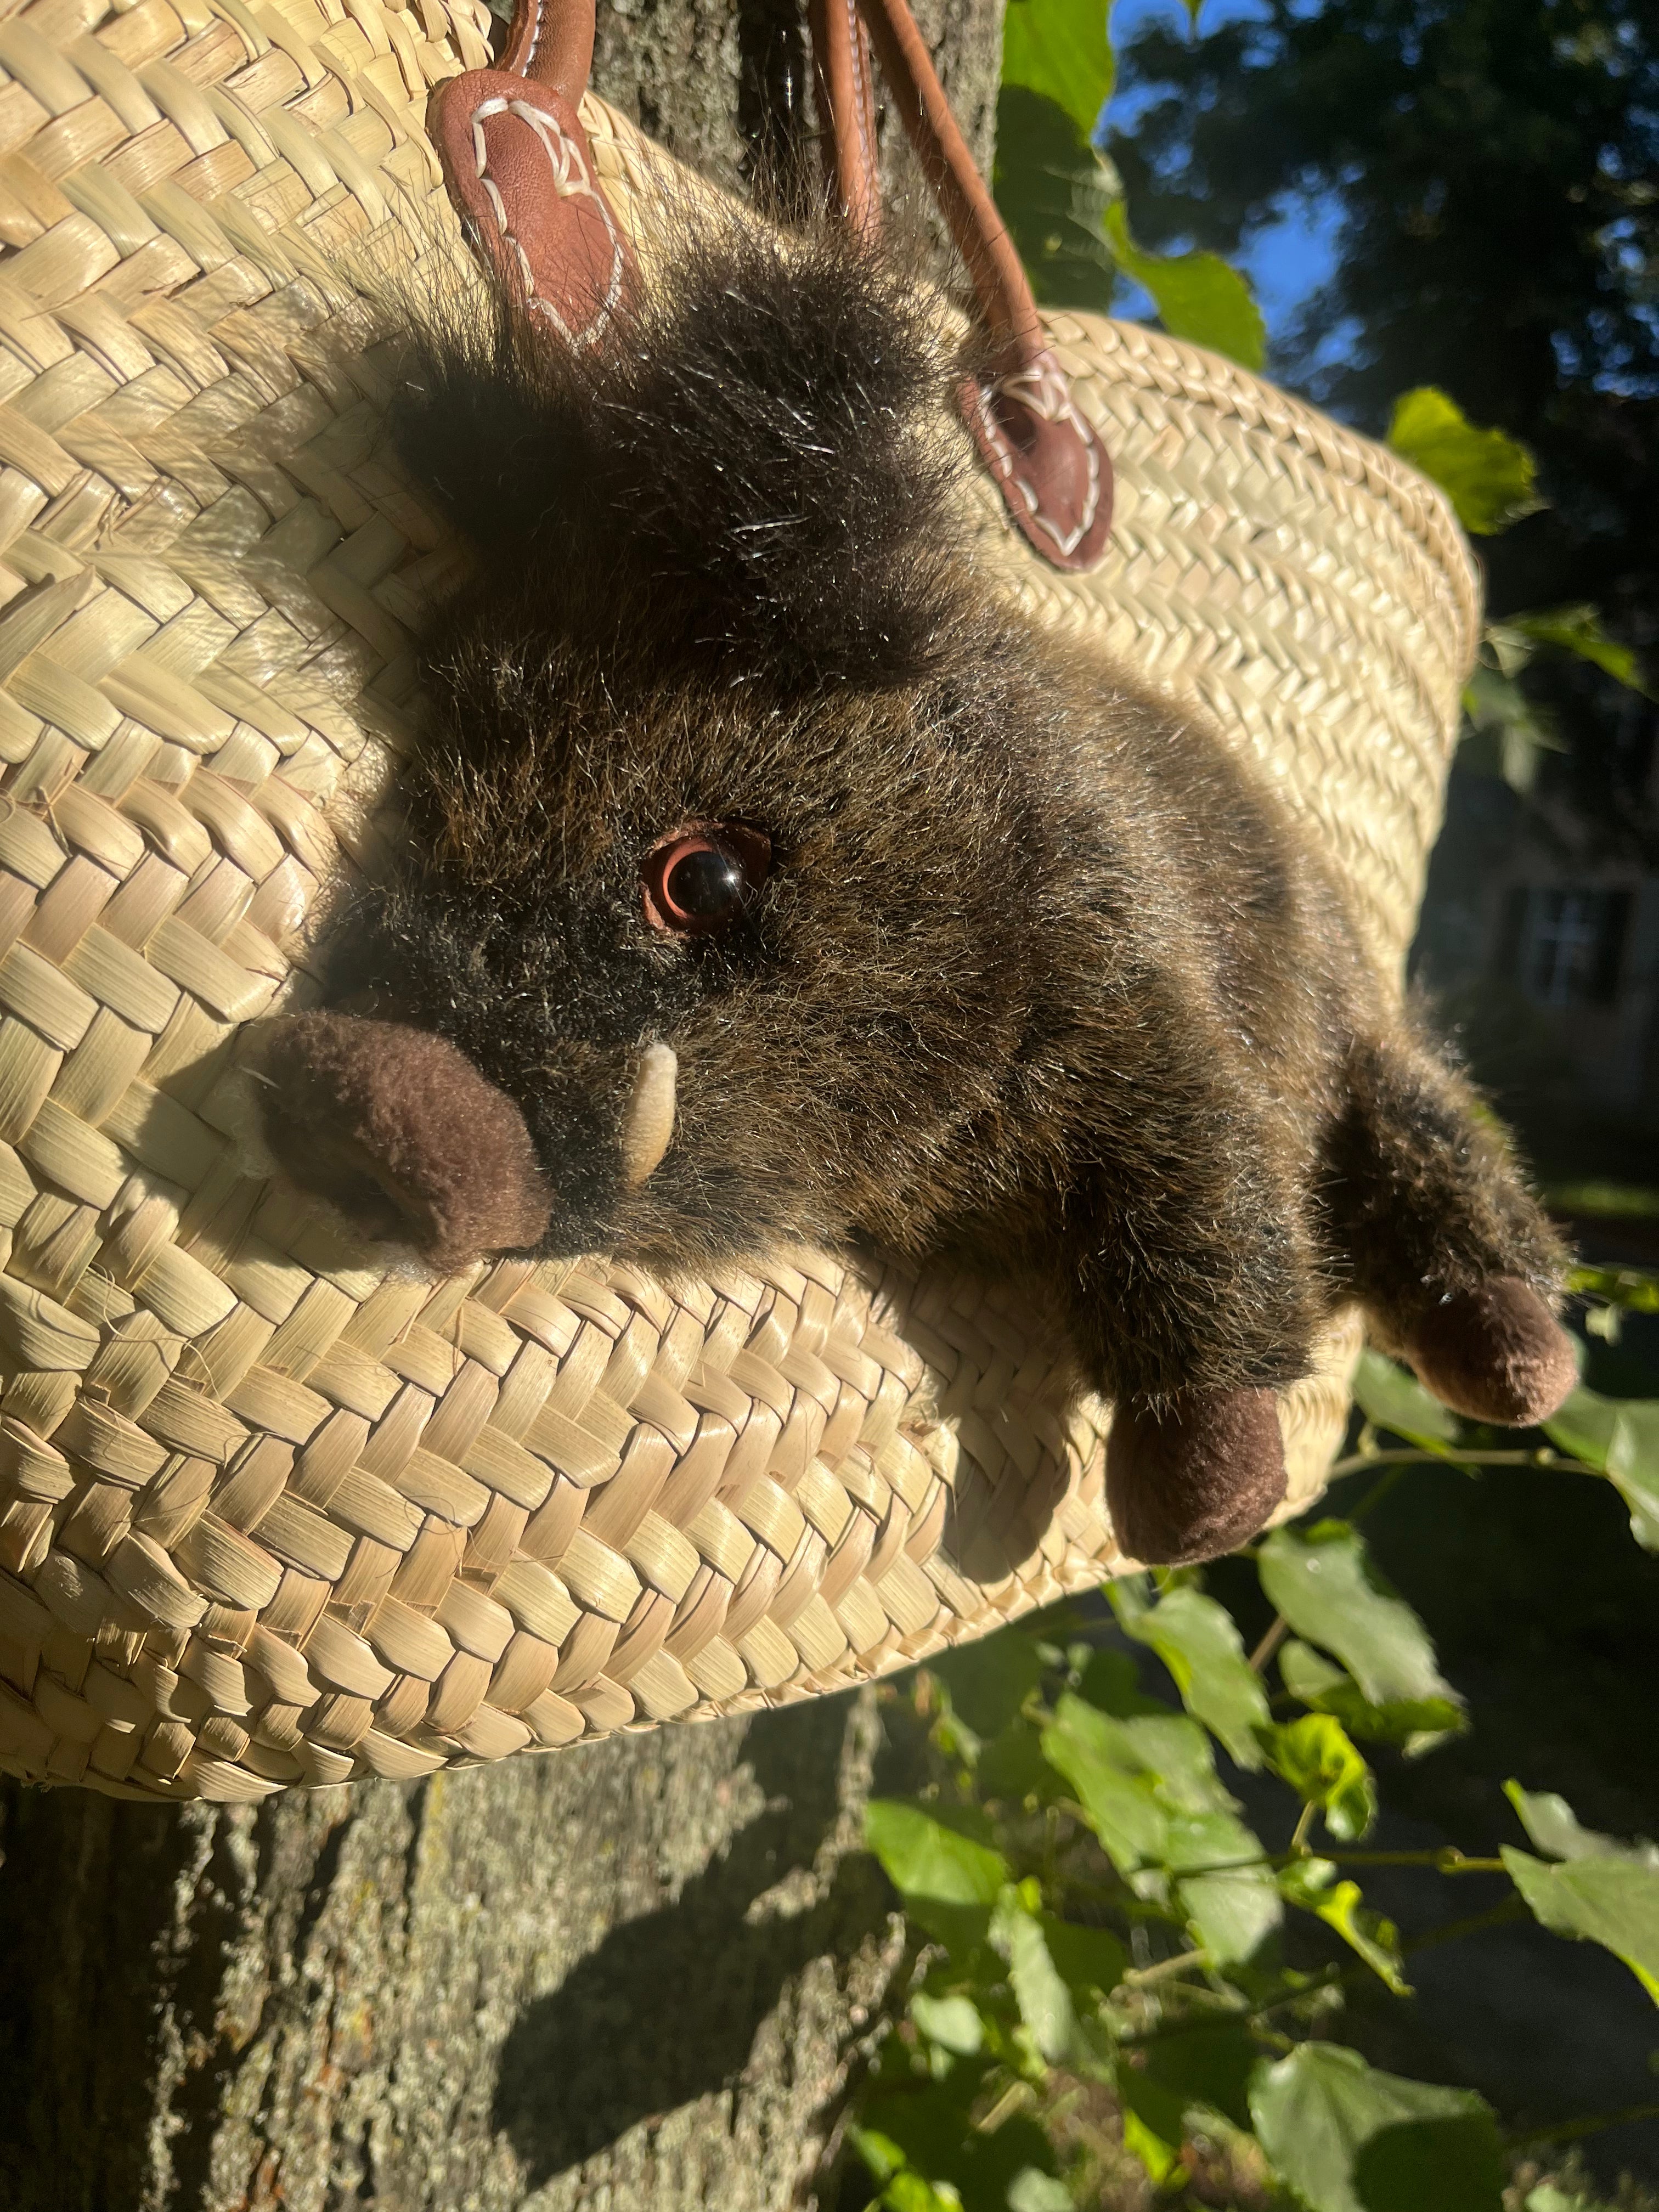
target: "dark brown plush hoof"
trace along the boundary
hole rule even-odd
[[[1407,1352],[1419,1379],[1443,1404],[1467,1418],[1501,1425],[1529,1426],[1552,1415],[1576,1385],[1577,1375],[1571,1338],[1538,1295],[1516,1277],[1500,1276],[1446,1299],[1423,1316]]]
[[[1107,1449],[1107,1499],[1118,1542],[1127,1555],[1148,1565],[1183,1565],[1213,1559],[1234,1549],[1260,1530],[1285,1496],[1285,1470],[1274,1394],[1269,1389],[1241,1388],[1181,1400],[1161,1417],[1127,1403],[1115,1407]]]

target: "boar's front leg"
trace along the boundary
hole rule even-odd
[[[1065,1213],[1074,1337],[1092,1383],[1115,1403],[1108,1449],[1108,1502],[1123,1550],[1143,1561],[1175,1564],[1218,1556],[1259,1530],[1284,1495],[1285,1474],[1274,1391],[1309,1371],[1313,1333],[1328,1303],[1304,1218],[1309,1167],[1299,1115],[1267,1093],[1231,1039],[1188,1013],[1181,1021],[1144,1024],[1131,1079],[1103,1088],[1094,1160],[1074,1182]]]

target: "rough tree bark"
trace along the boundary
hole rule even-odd
[[[842,1698],[742,1722],[677,1728],[429,1780],[283,1794],[257,1809],[117,1805],[86,1792],[0,1789],[0,2212],[557,2212],[582,2204],[617,2212],[775,2212],[804,2199],[856,2035],[899,1955],[879,1877],[855,1850],[876,1735],[869,1702]],[[793,0],[617,0],[601,7],[596,84],[684,156],[726,176],[781,176],[813,159],[801,15]],[[975,151],[989,163],[1001,0],[921,0],[917,10]],[[905,168],[887,131],[890,178],[901,192]]]

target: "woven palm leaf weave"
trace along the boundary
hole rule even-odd
[[[1067,1405],[1058,1348],[1012,1293],[962,1279],[860,1280],[832,1257],[792,1252],[672,1293],[624,1266],[505,1261],[441,1284],[384,1273],[240,1164],[234,1059],[240,1024],[316,999],[307,920],[387,832],[377,819],[414,726],[412,631],[458,554],[387,459],[378,427],[383,369],[352,270],[410,273],[455,246],[422,113],[432,83],[487,59],[483,9],[436,0],[39,0],[0,17],[0,1770],[132,1795],[246,1801],[288,1784],[392,1776],[843,1687],[1122,1569],[1102,1505],[1103,1407]],[[1396,973],[1412,927],[1477,617],[1469,557],[1438,495],[1383,453],[1233,368],[1138,327],[1061,315],[1054,334],[1119,471],[1113,550],[1096,576],[1063,579],[1030,562],[985,494],[980,550],[1039,619],[1091,633],[1158,682],[1199,696],[1256,757],[1339,856],[1381,966]],[[1314,1497],[1342,1429],[1358,1323],[1333,1328],[1317,1375],[1285,1395],[1291,1510]],[[594,155],[624,221],[645,222],[665,158],[590,98]]]

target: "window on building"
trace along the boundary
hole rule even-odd
[[[1509,896],[1499,965],[1535,1002],[1556,1007],[1609,1004],[1616,998],[1631,903],[1628,891],[1591,889],[1517,887]]]

